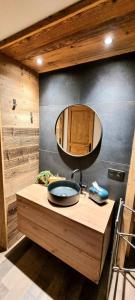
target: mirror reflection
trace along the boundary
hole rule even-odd
[[[56,122],[55,130],[56,138],[58,145],[67,153],[74,156],[83,156],[88,154],[94,150],[99,142],[101,138],[102,132],[102,128],[100,120],[98,116],[94,110],[89,107],[85,105],[77,104],[78,105],[74,105],[70,106],[63,111],[61,113],[58,118]]]

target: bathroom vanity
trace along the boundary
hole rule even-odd
[[[18,226],[19,230],[32,240],[50,252],[94,282],[98,284],[100,278],[104,263],[109,243],[112,220],[112,214],[114,203],[112,200],[107,200],[107,204],[100,206],[88,198],[88,193],[80,194],[79,202],[73,206],[67,207],[58,207],[51,204],[47,198],[47,188],[41,185],[33,184],[24,189],[17,194],[18,218]]]

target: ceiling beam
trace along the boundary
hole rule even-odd
[[[102,2],[106,0],[98,0],[100,1],[94,0],[83,0],[76,3],[74,4],[46,18],[32,25],[27,28],[22,30],[17,33],[16,33],[10,37],[7,38],[1,41],[0,42],[0,49],[3,49],[16,43],[26,38],[26,39],[37,33],[42,32],[42,31],[59,23],[62,21],[63,21],[70,17],[68,16],[72,17],[78,13],[83,12],[89,6],[93,6],[97,5],[97,2]]]
[[[34,25],[12,37],[0,43],[0,52],[1,52],[17,60],[40,73],[75,65],[78,64],[113,56],[135,51],[135,6],[133,0],[85,0],[79,2],[48,18]],[[113,43],[108,47],[105,46],[104,41],[105,37],[109,34],[113,37]],[[44,64],[40,66],[36,66],[36,59],[38,56],[42,56],[44,60]]]

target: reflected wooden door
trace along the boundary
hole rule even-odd
[[[92,150],[93,140],[94,117],[95,113],[91,110],[81,105],[75,105],[77,106],[70,107],[68,111],[68,152],[75,155],[82,155],[87,154]]]

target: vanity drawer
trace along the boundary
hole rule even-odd
[[[26,236],[45,249],[66,263],[91,280],[96,283],[98,283],[100,276],[100,260],[97,260],[93,258],[78,248],[57,236],[40,226],[21,215],[18,215],[19,221],[19,230],[23,232]]]
[[[30,203],[26,200],[21,200],[20,198],[18,205],[18,214],[21,215],[37,224],[39,226],[46,229],[48,231],[72,244],[85,252],[89,255],[97,259],[101,259],[101,255],[103,239],[103,234],[102,234],[91,229],[74,221],[52,211],[45,208],[40,207],[36,204]],[[19,216],[18,218],[18,223],[19,221]]]
[[[43,207],[38,204],[21,197],[18,194],[17,198],[18,208],[18,226],[19,230],[32,240],[62,260],[94,282],[97,283],[99,281],[109,241],[109,236],[110,228],[109,224],[104,234],[88,227],[60,214],[55,212],[47,207]]]

